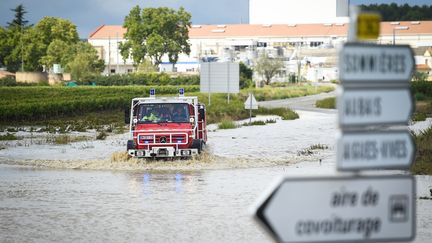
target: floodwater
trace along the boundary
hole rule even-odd
[[[82,150],[79,144],[56,146],[40,145],[12,146],[0,151],[0,242],[106,242],[272,242],[267,234],[252,219],[251,210],[256,201],[277,178],[286,175],[300,175],[335,174],[334,145],[337,131],[335,113],[300,112],[301,119],[293,121],[281,121],[261,127],[243,127],[238,129],[218,131],[209,133],[209,153],[213,156],[207,161],[197,161],[198,166],[187,161],[147,164],[129,164],[126,170],[117,169],[116,165],[121,162],[111,162],[107,153],[100,157],[104,143],[112,152],[125,150],[121,140],[123,135],[101,142],[96,142]],[[430,242],[432,234],[432,200],[417,199],[417,237],[415,242]],[[432,176],[417,176],[418,197],[429,197],[432,184]],[[317,144],[327,145],[327,149],[306,152],[310,146]],[[77,161],[84,161],[83,169],[65,169]],[[31,160],[36,160],[39,168],[20,165],[35,165]],[[16,157],[19,151],[27,151],[26,155]],[[93,153],[95,157],[91,157],[88,153]]]

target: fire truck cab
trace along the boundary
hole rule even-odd
[[[180,88],[180,95],[177,97],[156,97],[154,89],[150,90],[150,97],[144,98],[136,98],[132,99],[131,108],[129,113],[124,121],[128,121],[130,129],[130,138],[127,143],[127,151],[129,156],[141,158],[162,158],[189,157],[200,154],[207,140],[206,119],[206,113],[205,106],[199,103],[197,97],[190,97],[184,96],[184,90]]]

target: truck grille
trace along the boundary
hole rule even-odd
[[[160,134],[156,134],[140,133],[137,140],[139,145],[168,145],[183,144],[187,144],[188,142],[188,134],[186,133],[178,133]]]

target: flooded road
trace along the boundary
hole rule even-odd
[[[327,113],[300,111],[300,119],[292,121],[281,121],[261,127],[246,127],[230,130],[221,130],[209,133],[209,156],[198,161],[150,162],[152,163],[112,161],[109,154],[100,151],[124,151],[123,139],[124,135],[114,136],[106,141],[94,142],[83,150],[80,143],[58,146],[39,145],[13,146],[0,151],[0,242],[74,242],[79,241],[108,242],[273,242],[252,219],[250,212],[251,207],[275,179],[283,175],[314,175],[335,173],[334,145],[337,132],[336,123],[336,113]],[[415,242],[429,242],[432,237],[432,200],[417,199],[417,237]],[[432,184],[432,176],[417,176],[418,197],[428,197]],[[324,144],[326,149],[312,150],[310,145]]]
[[[284,175],[326,174],[333,170],[334,164],[324,163],[320,166],[313,162],[304,162],[299,164],[286,167],[276,167],[221,170],[207,170],[199,172],[114,172],[63,170],[45,170],[5,166],[0,166],[0,242],[74,242],[78,241],[113,242],[272,242],[251,218],[250,208],[273,181],[277,177]],[[415,242],[429,242],[432,237],[432,200],[418,200],[417,238]],[[432,177],[416,177],[425,186],[420,194],[425,194],[427,186],[432,184]]]
[[[2,166],[0,170],[0,242],[50,241],[63,242],[77,241],[144,242],[262,242],[267,240],[248,215],[248,209],[257,197],[268,184],[268,180],[280,172],[280,169],[263,170],[259,169],[243,170],[221,170],[186,173],[139,173],[43,170]]]

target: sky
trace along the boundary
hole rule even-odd
[[[19,4],[23,4],[27,12],[25,18],[32,24],[36,23],[45,16],[60,17],[72,21],[77,27],[80,38],[87,38],[99,25],[122,25],[125,17],[129,12],[131,8],[137,5],[141,7],[157,7],[164,6],[174,8],[178,8],[182,6],[192,14],[192,24],[225,24],[248,23],[248,0],[0,0],[0,26],[6,26],[14,17],[14,12],[10,11]],[[351,0],[351,4],[391,3],[417,5],[431,4],[431,0]],[[301,1],[299,0],[285,0],[288,1]]]

